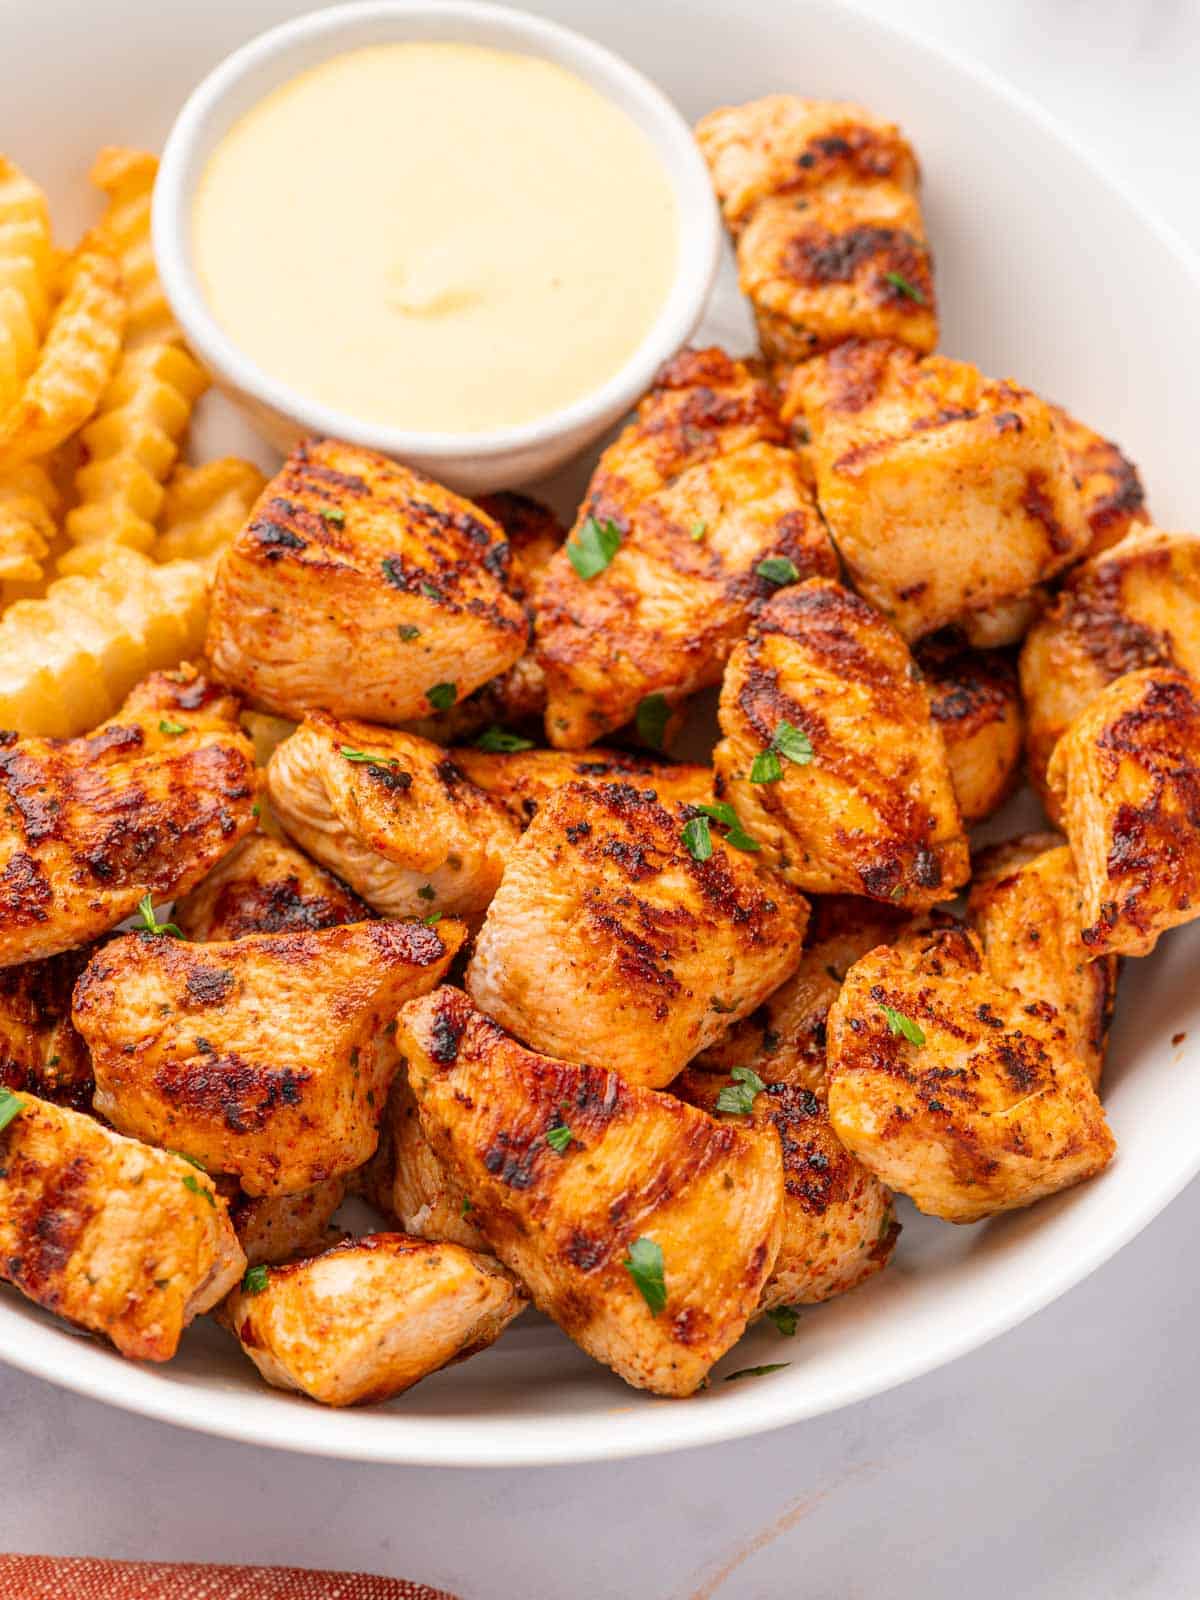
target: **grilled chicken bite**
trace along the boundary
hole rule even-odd
[[[912,922],[908,912],[859,897],[836,895],[815,898],[804,949],[795,972],[756,1009],[728,1031],[725,1036],[696,1057],[692,1065],[707,1074],[729,1074],[735,1068],[750,1068],[768,1083],[795,1085],[824,1095],[826,1068],[826,1018],[849,967],[869,950],[893,940]]]
[[[237,727],[235,700],[187,667],[150,676],[133,691],[117,715],[89,734],[67,741],[0,735],[0,967],[35,960],[91,941],[132,913],[145,893],[160,901],[191,887],[254,826],[255,777],[251,745]]]
[[[301,443],[261,495],[251,518],[220,557],[212,595],[207,651],[218,674],[270,710],[300,718],[311,706],[395,724],[428,714],[446,697],[462,698],[512,665],[525,649],[529,631],[524,609],[503,587],[510,556],[501,528],[478,508],[417,473],[374,453],[330,440]]]
[[[314,1258],[268,1269],[264,1288],[235,1290],[220,1315],[269,1385],[302,1393],[331,1407],[384,1402],[450,1362],[464,1359],[493,1343],[526,1303],[517,1285],[495,1261],[452,1244],[437,1244],[397,1234],[382,1233],[346,1241]]]
[[[1082,891],[1082,940],[1094,957],[1104,954],[1145,955],[1153,949],[1162,932],[1200,916],[1200,687],[1186,675],[1158,668],[1129,673],[1106,688],[1074,722],[1053,751],[1047,781],[1067,833]]]
[[[535,1049],[613,1069],[633,1083],[663,1086],[693,1057],[761,1003],[793,969],[799,957],[808,905],[795,891],[760,874],[750,853],[730,847],[693,807],[664,805],[631,784],[567,785],[545,802],[513,851],[476,943],[464,982],[476,1004]]]
[[[1051,411],[1059,437],[1080,492],[1084,512],[1091,530],[1090,555],[1095,555],[1121,541],[1136,525],[1149,522],[1144,491],[1137,468],[1117,446],[1080,422],[1058,406],[1052,406]]]
[[[928,694],[904,641],[878,612],[838,584],[816,579],[784,590],[766,606],[730,660],[720,697],[719,718],[724,737],[713,754],[720,787],[751,834],[762,843],[764,859],[798,887],[818,893],[854,893],[916,909],[950,898],[969,873],[968,852],[941,736],[932,720]]]
[[[854,104],[776,94],[739,106],[721,108],[702,118],[695,131],[736,246],[741,287],[752,302],[764,354],[773,361],[798,362],[853,336],[899,339],[923,354],[936,348],[938,334],[932,264],[917,196],[919,174],[915,155],[898,128]]]
[[[819,507],[856,589],[890,618],[909,641],[1027,591],[1083,555],[1092,535],[1047,403],[1009,380],[992,381],[968,364],[937,355],[920,359],[906,347],[885,341],[851,342],[794,370],[783,414],[808,426]]]
[[[1118,957],[1105,955],[1095,959],[1081,938],[1081,892],[1071,853],[1057,835],[1028,835],[988,850],[976,858],[967,914],[982,942],[991,976],[1027,999],[1049,1000],[1066,1030],[1069,1050],[1083,1061],[1095,1086],[1099,1085],[1118,979]]]
[[[1085,1065],[1071,1049],[1070,1033],[1053,1006],[1005,987],[990,975],[978,938],[959,926],[917,933],[866,955],[852,967],[829,1015],[828,1102],[830,1119],[837,1138],[889,1187],[908,1194],[922,1211],[960,1224],[1019,1207],[1095,1175],[1109,1163],[1116,1147]]]
[[[1023,753],[1021,705],[1015,669],[1006,656],[968,648],[952,637],[942,637],[923,641],[914,654],[927,688],[933,720],[942,736],[959,813],[965,825],[978,823],[993,813],[1010,794],[1018,781]]]
[[[381,1127],[379,1149],[364,1174],[363,1194],[382,1216],[396,1220],[404,1233],[433,1240],[449,1241],[474,1249],[487,1250],[486,1240],[474,1223],[471,1202],[430,1145],[421,1126],[416,1101],[409,1084],[407,1067],[402,1064],[393,1081]]]
[[[175,1155],[124,1138],[84,1114],[27,1096],[18,1115],[0,1134],[0,1276],[40,1306],[108,1339],[128,1358],[161,1362],[172,1358],[186,1324],[226,1295],[246,1265],[224,1207],[206,1176]]]
[[[258,832],[243,840],[191,893],[176,903],[172,918],[187,939],[219,942],[251,934],[309,930],[368,920],[375,914],[358,896],[291,845]]]
[[[93,1086],[89,1052],[70,1019],[73,984],[89,958],[90,951],[72,951],[40,961],[0,969],[0,1088],[28,1091],[44,1099],[80,1110],[90,1108]]]
[[[1116,677],[1144,667],[1173,667],[1200,677],[1200,535],[1166,532],[1156,528],[1137,529],[1117,545],[1070,572],[1053,606],[1030,630],[1020,656],[1020,683],[1027,711],[1029,774],[1046,799],[1045,772],[1055,745],[1081,711]]]
[[[752,1092],[722,1076],[688,1067],[674,1086],[674,1092],[719,1119],[774,1136],[779,1141],[784,1177],[781,1244],[775,1267],[762,1292],[760,1310],[824,1302],[856,1287],[888,1263],[900,1232],[889,1191],[841,1145],[830,1127],[824,1096],[798,1084],[769,1081],[753,1097],[750,1111],[721,1111],[720,1098],[729,1089],[748,1098]]]
[[[123,1132],[190,1155],[212,1172],[234,1175],[250,1196],[298,1193],[362,1165],[376,1149],[377,1127],[397,1061],[388,1024],[400,1002],[431,989],[443,976],[463,937],[462,925],[370,922],[312,932],[252,936],[196,946],[161,935],[133,935],[113,942],[94,958],[76,986],[74,1021],[91,1048],[97,1085],[95,1108]]]
[[[769,595],[783,574],[835,574],[838,564],[793,452],[788,451],[770,387],[718,349],[683,352],[663,369],[636,417],[601,457],[568,545],[551,559],[539,595],[535,653],[547,680],[546,731],[551,744],[570,749],[586,746],[632,719],[644,697],[662,693],[671,704],[718,680],[732,646],[744,631],[755,603]]]
[[[501,754],[467,747],[453,751],[454,764],[477,786],[504,804],[520,828],[524,828],[536,813],[540,805],[567,783],[623,783],[653,791],[662,803],[712,804],[713,797],[713,769],[699,765],[667,762],[648,756],[597,746],[581,752],[538,749]]]
[[[457,990],[443,988],[402,1010],[399,1035],[428,1140],[472,1199],[472,1216],[500,1258],[528,1287],[536,1304],[584,1349],[633,1385],[666,1395],[689,1395],[741,1334],[772,1271],[779,1246],[782,1176],[778,1141],[717,1121],[679,1100],[626,1082],[616,1074],[535,1054],[516,1043]]]
[[[518,835],[507,809],[468,781],[445,750],[415,735],[314,712],[273,754],[268,769],[268,792],[280,823],[305,851],[343,878],[376,910],[388,916],[425,916],[441,912],[469,915],[484,911],[496,889],[505,861]]]
[[[248,1265],[278,1264],[301,1255],[311,1255],[337,1242],[337,1234],[330,1227],[333,1216],[345,1198],[347,1186],[345,1177],[337,1176],[325,1180],[311,1189],[294,1194],[251,1197],[241,1193],[230,1202],[230,1218]]]

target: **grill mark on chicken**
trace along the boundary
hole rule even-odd
[[[925,300],[932,292],[932,277],[925,248],[906,230],[864,225],[838,233],[818,227],[798,234],[789,241],[781,262],[786,273],[808,287],[855,280],[867,264],[877,269],[865,279],[865,286],[879,303],[897,302],[897,308],[923,315],[924,304],[889,282],[885,274],[890,271],[906,279]]]
[[[1046,474],[1036,470],[1026,475],[1024,492],[1020,503],[1023,510],[1043,527],[1052,550],[1059,555],[1070,554],[1075,546],[1075,541],[1056,516],[1047,488]]]
[[[204,967],[195,967],[188,972],[185,985],[188,998],[198,1006],[202,1007],[222,1004],[231,992],[234,982],[233,973],[227,969]]]

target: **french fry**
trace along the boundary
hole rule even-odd
[[[54,259],[48,210],[43,192],[14,163],[0,155],[0,417],[17,403],[26,378],[33,368],[48,318]]]
[[[89,575],[74,575],[52,581],[44,598],[16,602],[0,619],[0,727],[61,738],[80,733],[110,715],[135,683],[153,670],[175,665],[186,656],[198,654],[203,643],[207,606],[207,575],[198,563],[179,561],[158,565],[136,551],[99,544],[91,547],[103,569]]]
[[[43,346],[16,402],[0,419],[0,471],[44,455],[57,448],[91,416],[111,379],[119,354],[126,307],[117,266],[111,257],[92,249],[80,252],[70,263],[66,292],[52,316]]]
[[[207,560],[215,558],[245,522],[267,479],[254,464],[236,457],[223,457],[196,467],[178,465],[167,483],[161,521],[162,531],[154,552],[159,560],[182,559]]]
[[[125,352],[94,419],[82,430],[83,462],[75,475],[76,505],[66,516],[66,531],[72,547],[103,541],[148,552],[156,539],[156,522],[164,500],[163,481],[174,464],[194,403],[207,385],[207,374],[181,346],[169,342],[139,347]],[[75,571],[73,548],[58,563],[61,572]]]
[[[38,586],[43,583],[46,562],[58,532],[55,514],[61,501],[50,474],[39,463],[29,463],[0,474],[0,598],[6,606],[14,600],[38,592]]]
[[[86,242],[111,254],[119,264],[128,301],[127,339],[130,346],[182,339],[159,282],[150,232],[152,191],[158,168],[157,158],[148,152],[112,145],[99,151],[89,177],[109,201],[102,219],[89,234]]]

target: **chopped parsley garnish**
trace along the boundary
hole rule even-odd
[[[670,714],[670,707],[664,695],[656,692],[645,697],[639,702],[636,713],[635,724],[639,735],[652,749],[661,750],[664,742],[666,725]]]
[[[548,1145],[560,1156],[564,1154],[572,1142],[573,1134],[568,1124],[564,1120],[547,1130],[545,1137]]]
[[[795,765],[806,765],[812,761],[814,752],[808,734],[782,719],[777,726],[769,746],[755,757],[750,774],[750,782],[757,784],[777,782],[782,776],[782,765],[779,759],[780,754]]]
[[[895,271],[890,271],[883,275],[887,283],[897,290],[902,296],[922,305],[926,304],[926,297],[923,291],[900,273]]]
[[[172,1149],[169,1153],[207,1175],[207,1169],[203,1163],[196,1158],[182,1151]]]
[[[148,892],[138,903],[138,913],[142,920],[142,932],[151,935],[163,935],[180,939],[184,937],[181,929],[175,923],[159,923],[155,915],[151,896]]]
[[[755,1097],[766,1090],[766,1085],[753,1069],[745,1067],[734,1067],[731,1072],[732,1084],[721,1089],[717,1099],[717,1109],[722,1112],[743,1115],[752,1113]]]
[[[707,532],[708,525],[706,521],[702,519],[694,523],[690,531],[693,542],[699,542],[703,540]]]
[[[346,745],[340,745],[339,751],[343,758],[352,763],[359,763],[381,768],[394,767],[398,765],[398,759],[394,757],[389,757],[372,754]]]
[[[642,1236],[633,1242],[622,1264],[633,1280],[652,1314],[656,1315],[665,1308],[667,1301],[664,1273],[664,1258],[662,1248],[655,1240]]]
[[[422,594],[428,598],[435,601],[439,601],[443,598],[440,589],[431,583],[427,582],[421,582],[419,587]]]
[[[425,916],[422,920],[425,925],[431,927],[435,926],[442,919],[443,913],[439,911]]]
[[[725,1376],[724,1382],[736,1381],[743,1378],[760,1376],[772,1373],[790,1366],[791,1362],[781,1362],[779,1363],[772,1363],[741,1369]]]
[[[319,514],[322,520],[335,526],[341,527],[345,524],[346,518],[344,511],[336,508],[322,508]]]
[[[193,1193],[203,1197],[211,1207],[215,1209],[216,1203],[212,1191],[191,1174],[183,1175],[182,1182],[184,1187]]]
[[[788,1337],[794,1336],[797,1329],[799,1314],[799,1309],[794,1306],[783,1305],[771,1309],[766,1312],[766,1316],[773,1324],[781,1335]]]
[[[757,852],[762,846],[745,831],[732,805],[726,802],[717,802],[711,805],[698,805],[694,808],[726,829],[724,840],[730,847],[747,852]]]
[[[406,588],[406,583],[402,563],[398,557],[384,557],[381,561],[381,569],[388,582],[393,586],[402,590]]]
[[[261,807],[257,802],[252,806],[251,811],[252,817],[257,820],[261,815]]]
[[[0,1087],[0,1132],[4,1131],[21,1113],[25,1107],[25,1103],[23,1099],[6,1087]]]
[[[464,1218],[474,1209],[473,1204],[469,1198],[464,1195],[462,1201],[460,1212],[460,1216]]]
[[[514,753],[534,748],[534,741],[513,733],[497,725],[492,725],[483,731],[474,742],[475,746],[484,751],[495,753]]]
[[[420,628],[414,625],[409,624],[405,625],[398,625],[397,631],[400,639],[407,642],[415,639],[420,636]]]
[[[919,1025],[894,1008],[884,1004],[879,1007],[886,1018],[890,1033],[894,1036],[901,1036],[915,1046],[919,1047],[925,1044],[925,1034]]]
[[[577,575],[585,581],[589,581],[607,568],[617,553],[622,540],[621,530],[610,520],[601,523],[589,515],[572,539],[568,540],[566,547],[568,558]]]
[[[711,834],[708,818],[702,815],[690,819],[685,825],[682,831],[682,841],[688,852],[695,861],[702,862],[710,858],[713,850]]]
[[[454,704],[457,698],[457,685],[453,682],[440,682],[430,687],[426,692],[426,698],[431,706],[436,710],[443,711],[450,709]]]
[[[177,736],[187,731],[187,726],[171,718],[163,717],[159,723],[159,731],[166,735]]]
[[[244,1275],[241,1286],[243,1293],[250,1295],[257,1295],[263,1292],[267,1287],[269,1279],[269,1268],[265,1265],[256,1265],[248,1268]]]
[[[433,901],[436,897],[436,892],[431,884],[426,883],[417,890],[417,893],[420,898],[427,901]]]
[[[757,575],[777,587],[795,583],[800,577],[799,570],[788,557],[774,556],[766,558],[759,562],[755,569]]]

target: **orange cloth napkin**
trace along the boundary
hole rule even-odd
[[[0,1557],[0,1600],[455,1600],[454,1596],[418,1583],[346,1572],[317,1572],[288,1568],[110,1561],[87,1558],[58,1558],[14,1555]]]

